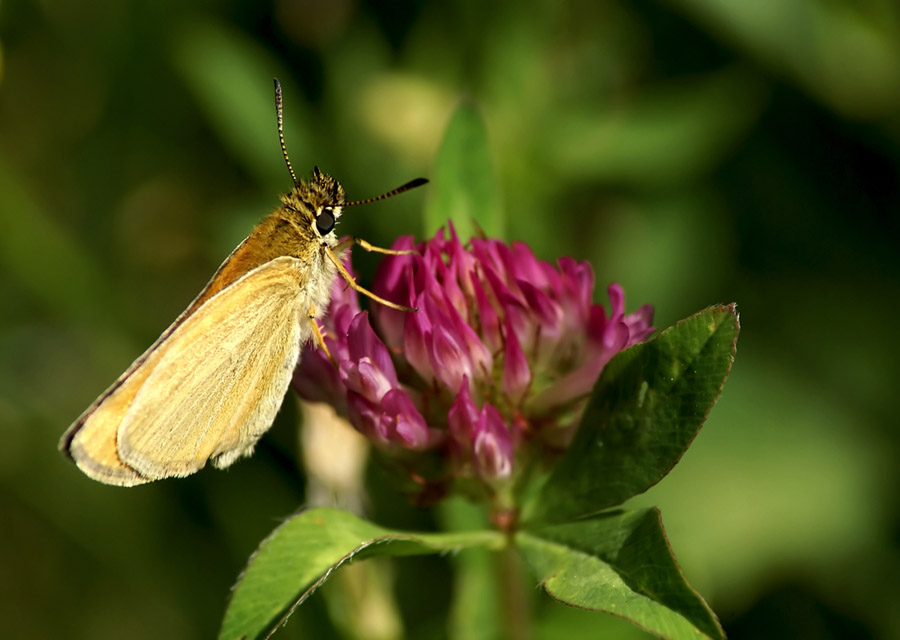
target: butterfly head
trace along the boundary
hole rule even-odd
[[[323,238],[331,233],[340,217],[345,198],[344,190],[340,184],[330,176],[320,171],[318,167],[314,167],[312,180],[300,180],[293,190],[281,198],[286,208],[299,214],[309,223],[315,234]]]

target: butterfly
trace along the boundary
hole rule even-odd
[[[347,203],[342,185],[315,167],[310,180],[297,180],[284,144],[281,85],[275,78],[276,113],[279,142],[295,187],[281,198],[281,206],[262,221],[226,259],[194,301],[130,367],[69,427],[58,446],[90,478],[110,485],[133,486],[168,477],[182,477],[194,473],[210,462],[220,469],[251,453],[260,437],[270,428],[286,393],[303,345],[313,338],[325,349],[316,318],[327,308],[333,282],[339,275],[353,288],[392,308],[415,311],[384,299],[360,286],[342,264],[342,257],[352,244],[380,253],[403,254],[411,252],[382,249],[354,237],[339,241],[334,230],[344,208],[385,199],[427,183],[422,177],[374,198]]]

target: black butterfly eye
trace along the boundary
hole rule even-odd
[[[323,236],[331,232],[335,225],[335,218],[331,209],[323,209],[320,214],[316,218],[316,227],[319,234]]]

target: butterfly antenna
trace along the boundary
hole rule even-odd
[[[354,206],[372,203],[392,197],[425,184],[429,181],[424,178],[418,178],[408,182],[401,186],[378,196],[358,201],[346,202],[340,206],[344,207]]]
[[[284,139],[283,128],[283,106],[282,89],[279,80],[274,77],[276,115],[277,123],[277,128],[280,145],[287,168],[291,176],[294,186],[298,187],[300,183],[297,179],[288,156]]]

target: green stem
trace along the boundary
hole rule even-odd
[[[503,610],[503,617],[507,640],[530,640],[532,636],[531,623],[530,601],[525,590],[521,560],[511,543],[499,552],[498,567],[500,575],[499,585],[501,592],[500,597]]]

